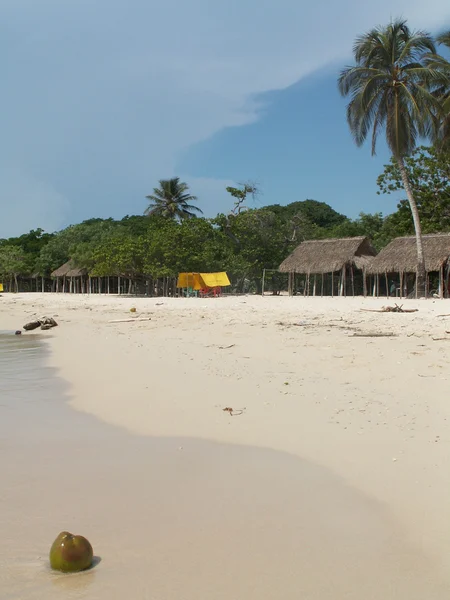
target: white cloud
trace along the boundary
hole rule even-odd
[[[354,37],[374,25],[398,16],[407,16],[412,27],[433,28],[449,22],[448,0],[383,0],[370,4],[354,0],[303,3],[295,0],[230,0],[223,2],[204,0],[50,0],[2,0],[0,16],[5,35],[0,40],[0,54],[9,59],[2,72],[3,86],[0,109],[9,118],[2,132],[0,164],[13,161],[26,173],[39,172],[42,185],[62,190],[62,194],[73,198],[70,215],[108,214],[112,206],[123,213],[141,209],[143,195],[161,178],[173,174],[179,152],[225,127],[244,124],[258,117],[258,106],[252,99],[259,93],[288,86],[327,64],[348,62]],[[2,221],[11,223],[12,206],[1,204]],[[119,197],[128,186],[137,199]],[[0,179],[0,199],[5,196],[5,184]],[[38,202],[55,202],[42,195]],[[19,205],[28,206],[27,200],[18,198]]]

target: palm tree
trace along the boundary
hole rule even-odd
[[[447,82],[438,89],[435,94],[442,102],[444,114],[442,118],[438,119],[438,126],[436,140],[438,146],[446,146],[450,147],[450,83]],[[442,56],[438,55],[439,56],[430,57],[428,65],[434,68],[446,72],[450,79],[450,61],[446,59]],[[442,45],[450,49],[450,31],[448,31],[437,37],[437,42]]]
[[[397,20],[384,27],[376,27],[356,40],[353,51],[357,65],[343,69],[337,82],[342,95],[351,97],[347,110],[347,120],[356,144],[361,147],[370,135],[372,142],[372,154],[375,154],[378,134],[384,129],[388,146],[398,165],[411,210],[415,229],[417,250],[416,294],[425,295],[426,268],[423,250],[420,219],[405,165],[404,158],[412,153],[420,136],[426,138],[432,136],[436,115],[442,114],[441,102],[433,93],[446,79],[441,70],[427,65],[427,56],[436,54],[436,47],[433,38],[426,32],[410,30],[405,21]]]
[[[189,189],[187,184],[180,181],[179,177],[175,177],[167,180],[159,180],[159,187],[153,189],[153,194],[146,196],[150,203],[144,213],[148,215],[156,215],[174,219],[181,219],[196,217],[195,212],[202,214],[202,210],[191,204],[198,199],[194,196],[189,194]]]

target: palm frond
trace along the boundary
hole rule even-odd
[[[444,45],[450,48],[450,30],[441,34],[436,38],[438,43],[442,45]]]
[[[432,137],[436,127],[438,115],[442,114],[443,92],[438,94],[438,90],[447,90],[450,86],[449,76],[445,61],[436,54],[436,45],[431,35],[426,32],[410,30],[405,20],[399,19],[384,27],[377,27],[356,39],[353,50],[356,64],[342,70],[338,79],[338,85],[341,95],[351,97],[347,107],[347,120],[356,145],[362,145],[371,134],[372,141],[372,153],[375,153],[377,140],[382,127],[386,126],[386,139],[391,150],[395,156],[402,157],[412,151],[419,136]]]
[[[417,31],[408,39],[405,42],[397,60],[399,63],[419,61],[425,53],[429,53],[434,54],[436,51],[436,45],[431,35],[426,32]]]
[[[387,75],[378,69],[374,68],[369,68],[365,66],[357,66],[353,67],[348,67],[342,70],[338,80],[338,85],[340,93],[345,96],[356,87],[360,87],[364,82],[369,80],[374,77],[385,76]]]
[[[153,194],[146,196],[150,203],[145,212],[147,215],[156,214],[170,218],[182,218],[190,216],[195,216],[194,212],[203,213],[200,209],[191,203],[197,201],[197,197],[190,194],[187,183],[181,182],[179,177],[175,177],[170,179],[165,179],[159,180],[159,187],[153,189]]]

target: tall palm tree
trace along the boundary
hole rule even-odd
[[[404,158],[414,150],[418,137],[431,137],[436,115],[442,113],[441,101],[432,93],[442,84],[444,76],[440,70],[427,65],[427,55],[436,54],[436,48],[433,38],[426,32],[410,30],[405,21],[398,19],[387,26],[375,28],[356,39],[353,50],[356,65],[343,69],[337,82],[342,95],[351,97],[347,110],[347,120],[356,144],[361,147],[369,136],[372,141],[372,154],[375,154],[378,134],[384,129],[387,143],[398,165],[411,210],[416,234],[417,258],[416,293],[421,295],[425,294],[426,268],[423,249],[420,219],[405,165]]]
[[[153,194],[146,196],[150,203],[144,213],[148,215],[156,215],[174,219],[182,219],[195,217],[196,212],[202,214],[202,210],[190,203],[197,201],[197,197],[189,194],[189,188],[187,184],[180,181],[179,177],[175,177],[167,180],[159,180],[159,187],[153,189]]]
[[[436,138],[438,146],[450,147],[450,82],[442,84],[441,88],[436,91],[435,95],[441,99],[444,113],[441,119],[438,118],[438,126]],[[440,70],[446,72],[450,80],[450,61],[440,55],[429,58],[429,66]],[[436,38],[438,43],[450,49],[450,31],[447,31]]]

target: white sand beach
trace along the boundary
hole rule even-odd
[[[16,330],[35,316],[53,316],[60,326],[39,336],[49,342],[49,364],[67,383],[61,415],[53,423],[46,409],[48,440],[38,434],[28,443],[11,435],[4,441],[0,464],[6,485],[1,501],[7,545],[0,548],[0,565],[11,565],[0,579],[0,599],[58,598],[64,589],[71,598],[107,599],[124,598],[229,598],[394,599],[443,599],[450,583],[450,520],[447,515],[450,492],[450,405],[448,399],[450,332],[449,301],[396,301],[419,312],[405,314],[368,312],[395,301],[369,298],[237,297],[210,299],[133,298],[101,296],[21,294],[0,297],[0,330]],[[94,570],[77,576],[55,576],[45,569],[47,548],[62,528],[88,535],[102,560]],[[9,556],[19,557],[26,541],[25,558],[12,565]],[[136,322],[110,322],[134,317]],[[25,478],[34,491],[28,496]]]

